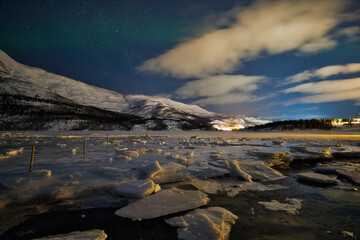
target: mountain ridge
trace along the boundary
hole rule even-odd
[[[18,129],[41,129],[41,124],[37,124],[35,128],[32,124],[24,124],[28,122],[37,121],[41,122],[58,121],[55,129],[61,128],[65,130],[82,129],[96,129],[96,125],[89,123],[88,119],[96,122],[96,118],[112,123],[107,127],[101,126],[100,129],[119,129],[123,130],[138,129],[151,130],[174,129],[212,129],[211,121],[218,118],[226,118],[225,115],[210,112],[196,105],[190,105],[178,102],[173,100],[155,96],[137,95],[126,95],[94,86],[59,75],[48,72],[42,69],[25,65],[17,62],[0,49],[0,96],[2,100],[1,107],[2,120],[0,124],[0,129],[7,130],[7,125],[13,122],[21,123],[13,128]],[[78,125],[70,126],[64,123],[73,120],[78,121]],[[28,118],[29,113],[33,118]],[[100,113],[106,116],[104,119]],[[45,116],[49,114],[54,116]]]

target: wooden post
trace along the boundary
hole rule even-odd
[[[86,153],[86,144],[87,138],[85,136],[84,141],[84,157]]]
[[[114,145],[118,144],[117,143],[116,138],[116,134],[115,136]]]
[[[34,154],[35,150],[35,146],[33,146],[32,149],[31,159],[30,163],[29,172],[32,172],[33,164]]]
[[[109,146],[109,136],[107,134],[107,149]]]

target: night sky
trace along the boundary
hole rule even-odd
[[[253,1],[185,0],[73,1],[0,0],[0,48],[16,61],[89,84],[127,94],[159,95],[183,102],[197,104],[208,110],[223,113],[266,117],[270,119],[328,118],[353,117],[360,112],[360,1],[332,0],[274,0]]]

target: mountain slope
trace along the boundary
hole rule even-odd
[[[163,118],[165,112],[167,117],[171,117],[171,112],[175,113],[174,118],[178,118],[179,114],[186,118],[190,117],[185,115],[194,115],[200,117],[212,117],[217,114],[209,112],[195,105],[189,105],[163,98],[138,95],[125,95],[112,91],[96,87],[58,75],[50,73],[38,68],[31,67],[18,63],[12,59],[2,51],[0,49],[0,76],[4,79],[11,77],[27,83],[35,84],[37,89],[43,89],[60,96],[71,100],[81,105],[95,107],[110,111],[121,113],[125,113],[141,117],[152,118],[152,117]]]
[[[27,66],[16,62],[0,50],[0,85],[1,113],[0,129],[4,130],[27,129],[117,129],[128,130],[137,125],[143,125],[147,129],[169,129],[169,124],[174,127],[174,123],[168,121],[175,121],[176,128],[185,129],[190,129],[194,128],[207,129],[211,127],[207,118],[216,116],[216,114],[205,110],[195,105],[188,105],[160,97],[155,97],[139,95],[125,95],[112,91],[92,86],[58,75],[47,72],[41,69]]]

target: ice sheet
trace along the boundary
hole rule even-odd
[[[115,214],[122,217],[129,218],[136,220],[149,219],[158,217],[166,215],[173,213],[184,211],[196,208],[207,204],[210,200],[207,195],[199,191],[191,190],[182,190],[174,188],[167,190],[162,190],[157,193],[140,200],[129,205],[116,211]]]

